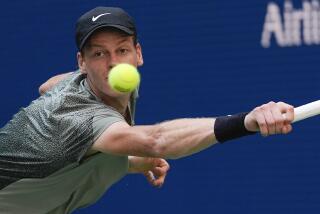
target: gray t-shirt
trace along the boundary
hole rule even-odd
[[[96,139],[114,122],[125,121],[124,117],[111,107],[104,104],[93,94],[86,82],[85,76],[76,71],[51,90],[31,103],[28,107],[21,109],[6,126],[0,129],[0,212],[14,213],[23,207],[23,212],[28,213],[24,203],[30,204],[34,203],[34,208],[31,204],[30,213],[70,213],[74,208],[85,206],[95,201],[112,184],[119,179],[126,173],[128,165],[127,157],[99,153],[86,159],[85,155]],[[128,109],[131,113],[131,122],[133,125],[134,105],[138,93],[134,92]],[[43,201],[45,209],[39,209],[39,201],[47,194],[51,196],[51,203]],[[78,199],[74,196],[87,193],[91,187],[91,192],[85,200]],[[95,183],[100,191],[93,191]],[[54,195],[51,189],[55,189]],[[25,200],[27,195],[29,199]],[[32,189],[31,194],[28,193]],[[56,212],[52,210],[60,210]]]

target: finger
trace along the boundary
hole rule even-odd
[[[161,167],[167,171],[170,169],[170,166],[168,162],[164,159],[160,159],[160,162],[158,166],[160,166]]]
[[[157,177],[161,176],[167,173],[167,169],[164,167],[154,167],[156,168],[152,169],[153,174]]]
[[[152,171],[154,172],[153,173],[157,174],[155,175],[158,176],[158,174],[162,174],[167,172],[170,168],[170,166],[168,162],[166,160],[162,159],[158,159],[157,163],[156,164],[153,169],[156,169]]]
[[[149,171],[145,173],[144,174],[148,182],[153,185],[153,183],[155,179],[155,177],[151,171]]]
[[[261,134],[263,136],[267,136],[269,132],[268,129],[265,118],[263,114],[263,109],[262,111],[261,107],[259,107],[254,110],[254,115],[258,126]]]
[[[161,188],[163,186],[164,182],[164,178],[157,178],[159,179],[155,179],[153,182],[153,186]]]
[[[286,134],[292,131],[292,125],[290,124],[285,124],[282,128],[281,132],[282,131],[281,133],[283,134]]]
[[[158,177],[160,178],[156,178],[154,179],[149,181],[149,183],[153,186],[157,187],[161,187],[162,186],[164,182],[164,178],[162,177]]]
[[[158,186],[162,186],[165,180],[167,173],[167,169],[165,168],[159,167],[157,167],[152,170],[152,171],[156,178],[154,181],[154,183]]]
[[[275,123],[275,133],[278,134],[282,133],[282,129],[284,125],[286,120],[284,116],[282,115],[281,110],[278,105],[275,104],[271,109],[271,112],[273,116]]]
[[[278,102],[277,104],[280,109],[281,113],[284,114],[285,114],[285,121],[291,123],[294,119],[294,107],[288,104],[282,102]]]
[[[275,126],[275,121],[273,116],[271,112],[271,108],[270,106],[266,106],[263,111],[265,119],[267,124],[268,130],[269,131],[268,134],[269,135],[275,134],[276,131]]]
[[[168,162],[166,160],[162,159],[161,158],[161,162],[160,167],[156,167],[155,170],[156,175],[158,176],[158,180],[156,180],[157,185],[160,187],[164,184],[166,176],[170,168],[170,166]]]
[[[166,175],[162,175],[158,177],[156,177],[152,171],[147,171],[149,172],[145,173],[145,177],[146,176],[149,183],[153,186],[157,187],[161,187],[163,185]]]
[[[166,176],[165,174],[163,175],[158,177],[153,181],[153,185],[157,187],[160,187],[164,184]]]

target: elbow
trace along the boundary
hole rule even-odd
[[[163,158],[165,154],[164,149],[161,142],[162,142],[161,127],[158,125],[153,125],[145,132],[137,139],[140,139],[142,143],[143,141],[142,153],[144,153],[143,156],[152,157]]]
[[[162,145],[161,147],[161,138],[158,137],[160,136],[152,135],[146,138],[144,149],[145,155],[149,157],[162,158],[166,157],[165,156],[165,150]]]
[[[164,136],[160,125],[155,125],[155,126],[151,134],[149,135],[148,144],[149,155],[147,156],[154,157],[168,159],[177,159],[174,154],[170,154],[172,153],[170,147],[167,143],[165,136]]]
[[[47,83],[45,83],[41,85],[38,90],[40,95],[43,95],[48,89],[47,85],[45,84]]]
[[[55,84],[52,83],[51,79],[50,79],[44,83],[40,86],[38,90],[39,90],[39,94],[42,95],[44,94],[52,88]]]
[[[166,159],[178,159],[182,157],[183,156],[177,153],[174,153],[171,149],[169,145],[167,145],[160,141],[163,141],[163,139],[156,139],[156,141],[154,145],[153,152],[153,157],[161,158]]]

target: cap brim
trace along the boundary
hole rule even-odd
[[[101,28],[108,27],[110,27],[118,29],[128,34],[129,35],[134,35],[134,31],[133,31],[128,28],[121,25],[108,24],[105,24],[97,26],[90,31],[84,38],[82,41],[82,42],[79,47],[79,51],[80,50],[84,47],[83,46],[89,37],[97,30]]]

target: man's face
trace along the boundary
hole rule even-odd
[[[112,91],[108,83],[108,77],[110,69],[116,65],[120,63],[127,63],[133,65],[137,67],[143,64],[143,60],[142,55],[141,48],[139,44],[134,44],[132,35],[131,37],[121,32],[112,30],[113,31],[106,30],[98,31],[92,35],[83,50],[82,53],[78,52],[78,63],[82,73],[87,74],[87,80],[91,88],[97,96],[102,99],[106,96],[113,96],[111,97],[122,96],[119,93]]]

